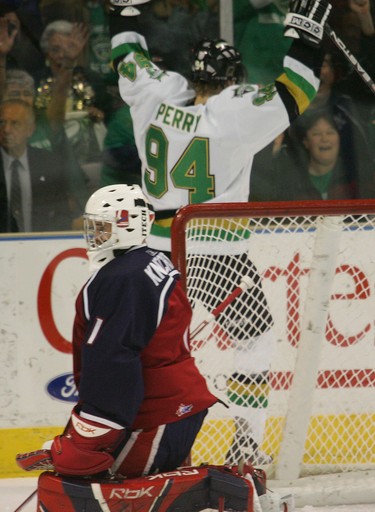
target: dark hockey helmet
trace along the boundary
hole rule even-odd
[[[217,84],[223,84],[228,81],[232,81],[235,83],[241,83],[244,79],[245,74],[240,53],[232,46],[222,39],[203,39],[196,47],[193,51],[192,74],[191,79],[194,83],[199,82]]]

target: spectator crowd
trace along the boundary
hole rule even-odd
[[[120,99],[116,75],[111,67],[108,4],[107,0],[26,0],[4,3],[0,13],[0,232],[82,230],[82,210],[91,193],[99,187],[118,183],[141,184],[141,165],[136,146],[129,106]],[[318,95],[302,116],[274,141],[255,156],[251,173],[249,201],[352,199],[375,198],[375,97],[329,40],[325,38],[323,48],[325,55]],[[202,38],[218,38],[223,30],[219,0],[152,0],[141,20],[152,58],[161,68],[176,71],[189,78],[191,66],[189,55]],[[247,82],[266,86],[282,72],[282,60],[292,41],[283,35],[288,2],[281,0],[236,0],[233,4],[233,24],[234,44],[242,56]],[[373,0],[334,0],[330,23],[372,78],[375,78],[375,37]]]

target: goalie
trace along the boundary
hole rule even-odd
[[[79,293],[76,302],[76,314],[73,329],[73,362],[75,382],[79,393],[79,402],[74,408],[64,432],[56,437],[49,448],[17,455],[17,465],[26,470],[50,470],[41,474],[38,483],[38,510],[53,512],[57,510],[86,512],[132,510],[189,511],[224,506],[233,510],[255,512],[267,511],[278,512],[280,504],[292,503],[290,498],[270,497],[265,488],[265,475],[247,465],[242,471],[236,467],[179,468],[187,458],[209,408],[218,400],[209,391],[204,379],[197,369],[189,350],[189,328],[192,314],[190,305],[181,287],[179,274],[165,255],[148,247],[146,241],[155,213],[137,185],[114,185],[98,189],[87,202],[84,218],[84,230],[90,267],[94,273]]]
[[[110,19],[113,64],[119,76],[119,90],[124,101],[130,105],[137,147],[142,164],[142,184],[144,193],[154,207],[156,217],[149,239],[150,247],[171,254],[170,228],[175,212],[182,206],[192,203],[213,202],[218,203],[247,201],[249,196],[250,174],[254,155],[282,133],[297,116],[303,113],[317,93],[323,54],[320,50],[324,29],[331,7],[327,0],[297,0],[292,2],[285,23],[285,35],[294,39],[284,62],[284,71],[275,82],[263,87],[243,82],[245,77],[240,55],[236,49],[223,40],[204,40],[194,49],[191,83],[177,73],[163,71],[152,62],[142,31],[142,12],[149,7],[147,0],[111,0],[112,8]],[[217,306],[241,276],[249,276],[255,285],[240,296],[235,305],[224,312],[218,320],[236,348],[233,374],[228,379],[229,416],[235,419],[236,434],[226,459],[229,464],[246,455],[255,464],[269,463],[271,458],[260,450],[265,426],[268,398],[270,365],[275,344],[273,321],[258,272],[241,243],[232,242],[229,254],[219,255],[213,246],[197,255],[195,263],[220,277],[201,282],[193,300],[210,310]],[[207,297],[214,297],[216,302],[207,303]]]
[[[113,473],[126,477],[134,477],[175,469],[186,459],[209,407],[218,400],[209,392],[205,381],[197,369],[189,349],[189,327],[191,319],[191,308],[181,286],[179,274],[165,255],[147,247],[146,242],[155,214],[138,186],[115,185],[98,189],[87,202],[84,218],[84,227],[92,276],[80,292],[76,301],[76,314],[73,329],[73,354],[74,376],[79,395],[79,401],[63,434],[55,438],[50,449],[18,457],[18,463],[26,469],[51,468],[62,474],[80,476],[96,474],[110,469]]]

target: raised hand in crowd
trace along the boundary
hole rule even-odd
[[[371,13],[371,7],[370,0],[348,0],[348,4],[351,11],[357,14],[358,19],[360,23],[361,30],[364,35],[371,36],[375,34],[375,30],[373,21]]]
[[[7,56],[12,48],[14,44],[15,38],[17,34],[17,28],[10,30],[9,27],[9,20],[5,17],[0,17],[0,100],[2,99],[4,92],[5,88],[6,66]]]
[[[75,66],[79,57],[86,46],[89,38],[89,28],[85,24],[81,23],[73,23],[72,30],[69,36],[60,38],[60,41],[62,53],[62,57],[61,62],[58,58],[55,63],[61,63],[61,66],[65,69],[69,69]]]
[[[9,19],[5,16],[0,18],[0,62],[4,57],[6,57],[12,48],[14,44],[15,39],[18,32],[18,27],[9,21]]]
[[[43,45],[55,82],[53,94],[55,98],[60,98],[60,101],[51,101],[47,107],[48,116],[52,123],[59,125],[64,121],[66,113],[66,103],[69,91],[71,87],[73,74],[78,58],[82,53],[87,43],[89,35],[89,29],[82,23],[73,23],[71,31],[69,35],[52,29],[50,35],[46,30]]]

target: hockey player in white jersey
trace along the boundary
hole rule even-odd
[[[254,154],[266,146],[288,127],[291,122],[307,108],[318,90],[322,54],[319,49],[323,36],[325,23],[331,8],[326,0],[295,0],[286,19],[285,36],[295,39],[284,61],[284,71],[274,82],[264,87],[245,82],[240,53],[224,40],[204,41],[194,51],[191,82],[179,74],[160,69],[153,63],[141,30],[142,10],[147,8],[148,0],[111,0],[112,8],[110,19],[112,42],[112,60],[119,77],[119,90],[124,101],[130,105],[136,142],[142,165],[142,190],[154,206],[156,217],[149,240],[150,247],[167,252],[171,251],[170,228],[175,212],[182,206],[193,203],[213,202],[218,203],[247,201],[249,196],[250,173]],[[240,297],[241,305],[236,307],[248,311],[246,322],[239,325],[235,308],[227,308],[220,320],[238,349],[234,362],[234,374],[228,379],[228,394],[231,410],[230,415],[235,418],[236,435],[227,456],[227,462],[234,463],[242,456],[247,456],[256,464],[270,461],[259,450],[265,428],[269,372],[275,339],[272,328],[272,319],[257,270],[244,251],[240,259],[227,255],[217,256],[215,265],[231,270],[222,272],[222,281],[205,285],[194,299],[204,304],[207,294],[216,296],[218,304],[228,289],[225,282],[236,283],[241,275],[250,275],[255,285]],[[256,385],[264,391],[254,399],[252,392]],[[211,265],[211,260],[202,258],[201,265]],[[237,389],[240,385],[242,396],[238,396]],[[237,255],[243,250],[239,245]]]

